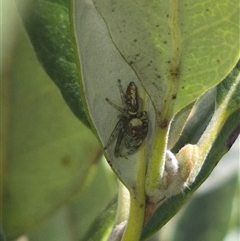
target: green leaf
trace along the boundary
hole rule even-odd
[[[102,158],[100,163],[96,167],[97,171],[88,187],[84,191],[82,194],[75,197],[70,204],[70,209],[73,221],[72,224],[73,229],[76,231],[76,236],[80,238],[78,240],[85,240],[84,238],[95,221],[99,216],[112,199],[116,196],[117,191],[116,186],[116,177],[109,168],[106,164],[105,158]],[[107,228],[106,232],[108,232],[111,227],[114,220],[114,214],[115,208],[111,209],[114,213],[108,213],[110,220],[104,228]],[[99,224],[102,225],[101,221]]]
[[[239,14],[238,1],[232,1],[227,3],[224,0],[218,1],[217,6],[212,0],[204,1],[188,1],[187,3],[174,1],[119,1],[104,0],[100,1],[94,1],[96,8],[104,19],[113,42],[124,59],[135,72],[144,88],[150,97],[157,111],[161,111],[161,115],[165,114],[166,103],[171,104],[172,99],[175,99],[174,114],[181,109],[192,102],[207,90],[218,83],[228,74],[235,64],[239,57],[239,51],[238,40],[239,31],[238,18]]]
[[[107,206],[100,214],[95,220],[93,224],[90,227],[88,231],[85,236],[80,240],[84,241],[88,240],[97,241],[106,240],[113,225],[116,213],[117,203],[116,198],[113,199]]]
[[[113,197],[116,193],[115,186],[116,185],[114,176],[109,177],[109,170],[103,161],[106,160],[102,160],[96,164],[96,172],[95,172],[86,188],[80,193],[76,195],[68,202],[63,205],[52,215],[42,223],[39,223],[38,227],[34,231],[29,234],[29,240],[34,241],[50,240],[53,241],[62,241],[91,240],[86,238],[86,233],[96,218],[102,210]],[[105,214],[110,220],[110,227],[113,225],[116,204],[115,202],[115,209],[109,210],[109,207]],[[92,236],[96,236],[96,228],[89,234]],[[104,222],[101,218],[101,222],[98,220],[97,224],[101,226]],[[104,226],[104,231],[106,230],[106,226]],[[99,236],[96,240],[100,240]]]
[[[171,125],[171,127],[168,140],[168,147],[167,147],[169,150],[173,148],[177,142],[179,140],[176,138],[181,138],[183,133],[182,133],[184,128],[186,124],[192,109],[193,105],[192,103],[184,108],[175,115]],[[187,142],[190,143],[192,142]]]
[[[59,241],[74,241],[75,231],[72,226],[71,219],[72,218],[68,205],[62,205],[57,211],[47,219],[43,221],[45,222],[43,223],[39,223],[32,232],[28,235],[28,239],[32,241],[40,241],[44,240]]]
[[[17,5],[25,27],[35,51],[40,62],[48,74],[58,87],[63,97],[70,108],[77,117],[85,124],[89,127],[89,124],[85,113],[80,95],[79,78],[77,71],[76,58],[76,50],[74,46],[74,41],[71,32],[69,13],[69,0],[20,0],[15,1]]]
[[[172,150],[175,154],[176,153],[187,143],[196,144],[200,138],[202,134],[208,125],[211,119],[215,109],[216,89],[214,86],[213,88],[208,91],[203,95],[199,98],[193,107],[190,114],[189,113],[189,118],[179,139],[175,145]]]
[[[2,241],[6,241],[5,237],[2,226],[0,223],[0,240]]]
[[[3,161],[4,167],[3,172],[3,225],[6,236],[8,240],[15,238],[19,235],[29,232],[76,193],[79,193],[87,182],[87,178],[91,177],[94,164],[99,158],[101,154],[98,143],[93,134],[75,118],[69,110],[55,87],[42,69],[27,42],[26,36],[16,37],[16,45],[13,52],[14,58],[4,76],[4,109],[3,116],[5,116],[4,129],[4,139],[6,154]]]
[[[233,70],[226,78],[226,79],[217,86],[217,94],[216,98],[217,106],[219,106],[223,105],[226,100],[227,98],[228,100],[226,108],[226,114],[230,115],[231,114],[236,110],[240,108],[240,83],[239,85],[240,77],[240,61],[239,61],[236,66]],[[236,81],[234,82],[231,80],[235,79]]]
[[[194,240],[198,241],[207,240],[216,241],[223,240],[227,232],[232,208],[232,202],[234,194],[235,193],[238,180],[236,172],[231,178],[221,185],[214,189],[210,189],[205,195],[197,196],[190,202],[182,217],[179,220],[174,240],[179,241],[190,240]]]

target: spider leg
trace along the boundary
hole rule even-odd
[[[107,98],[106,97],[106,101],[112,106],[125,115],[126,115],[126,111],[122,108],[118,106],[111,101]]]
[[[125,96],[121,83],[121,81],[119,78],[118,81],[118,85],[121,97],[122,103],[126,110],[127,108],[126,104],[125,101],[126,103]]]
[[[123,138],[124,138],[124,128],[121,128],[119,132],[119,133],[116,144],[114,151],[114,153],[115,157],[122,156],[120,155],[119,155]]]
[[[143,112],[138,112],[137,117],[138,118],[142,120],[143,121],[145,121],[145,119],[148,123],[148,116],[146,111],[141,111]]]
[[[129,135],[129,133],[127,133],[125,134],[123,142],[124,146],[124,151],[121,152],[120,157],[125,157],[132,154],[139,149],[139,148],[143,142],[147,134],[148,130],[148,120],[144,119],[143,122],[142,130],[137,133],[135,134],[137,135]],[[146,113],[143,113],[143,117],[144,115]],[[122,129],[124,129],[123,127]]]
[[[143,141],[142,139],[141,141],[138,141],[140,142],[133,144],[135,145],[129,146],[127,147],[128,151],[126,151],[122,153],[121,153],[120,157],[125,157],[132,154],[133,153],[139,148]]]
[[[107,149],[112,143],[121,129],[122,128],[124,124],[122,120],[120,119],[116,125],[110,136],[106,145],[104,148],[105,149]]]

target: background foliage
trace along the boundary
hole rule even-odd
[[[114,198],[117,189],[115,178],[112,173],[101,158],[101,150],[94,136],[89,129],[79,122],[66,105],[56,87],[45,73],[38,62],[12,1],[4,2],[4,17],[5,21],[3,27],[4,44],[3,59],[3,98],[3,123],[2,136],[4,141],[1,177],[2,185],[2,218],[3,228],[8,241],[22,235],[27,235],[29,240],[34,241],[39,240],[87,240],[86,235],[88,229],[104,207]],[[237,214],[239,202],[239,191],[236,165],[232,164],[240,155],[236,148],[234,153],[226,159],[223,169],[216,169],[208,186],[203,187],[203,191],[196,195],[180,214],[151,239],[154,240],[172,240],[184,240],[192,234],[195,239],[198,232],[199,240],[223,240],[227,233],[227,241],[232,234],[235,238],[239,222]],[[170,229],[173,237],[166,236]],[[224,166],[231,163],[229,170]],[[114,217],[109,215],[111,222]],[[15,17],[9,19],[10,15]]]

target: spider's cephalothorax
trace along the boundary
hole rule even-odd
[[[128,156],[134,152],[139,148],[147,134],[148,130],[148,119],[146,111],[139,111],[139,102],[137,92],[137,88],[134,82],[130,82],[128,86],[125,95],[120,80],[118,80],[118,84],[121,96],[122,103],[123,105],[123,109],[112,102],[106,97],[106,101],[122,113],[118,116],[119,120],[116,125],[105,147],[105,149],[110,145],[117,136],[117,139],[114,151],[114,155],[117,157],[121,156],[122,157]]]

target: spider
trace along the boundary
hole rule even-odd
[[[115,146],[114,153],[115,157],[125,157],[135,152],[139,148],[146,136],[148,131],[148,119],[146,111],[139,111],[139,103],[137,91],[137,87],[134,82],[130,82],[126,90],[126,94],[125,95],[121,84],[121,80],[118,80],[118,85],[120,92],[123,108],[118,106],[112,102],[106,97],[106,101],[120,112],[118,116],[119,119],[113,131],[110,136],[108,141],[104,149],[106,149],[112,144],[113,140],[117,137],[116,145]]]

